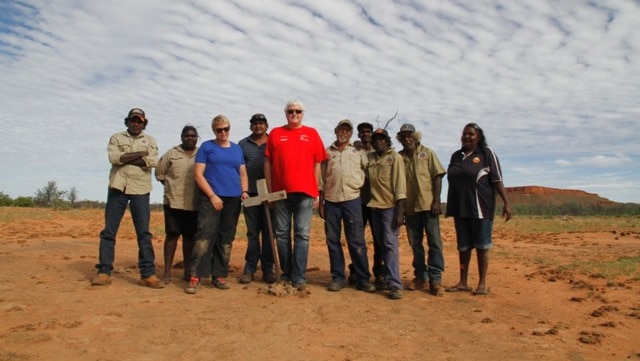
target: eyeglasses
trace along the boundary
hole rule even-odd
[[[294,114],[299,114],[303,113],[303,110],[299,109],[289,109],[285,112],[290,115],[296,113]]]
[[[222,128],[216,128],[215,131],[217,134],[221,134],[223,132],[229,133],[230,129],[229,125],[228,127]]]

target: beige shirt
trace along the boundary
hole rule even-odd
[[[108,155],[109,161],[112,165],[109,177],[109,187],[120,190],[126,194],[138,195],[150,193],[152,189],[151,178],[151,168],[156,167],[158,156],[158,146],[154,137],[142,133],[136,137],[132,136],[126,131],[111,135],[108,146]],[[148,151],[148,156],[144,157],[146,163],[146,167],[141,167],[134,165],[120,163],[120,157],[124,154],[139,151]]]
[[[359,151],[350,144],[342,151],[336,147],[334,142],[331,146],[326,149],[328,154],[328,159],[321,164],[321,183],[320,188],[324,193],[325,200],[332,202],[341,202],[353,200],[360,196],[360,189],[363,185],[365,180],[365,168],[367,163],[367,159],[364,153]]]
[[[194,176],[194,167],[196,154],[198,150],[197,146],[190,154],[187,154],[180,144],[170,149],[160,158],[155,172],[155,176],[158,181],[163,182],[164,190],[163,203],[170,206],[170,208],[180,210],[193,211],[197,211],[197,201],[198,191]]]
[[[433,191],[433,181],[438,176],[443,176],[446,172],[434,151],[422,145],[418,145],[411,159],[401,150],[399,154],[403,157],[406,176],[407,196],[405,203],[405,214],[410,215],[420,212],[430,210],[434,198]]]
[[[371,199],[367,205],[372,208],[388,209],[395,207],[397,201],[406,198],[406,179],[403,160],[401,156],[391,148],[379,157],[376,152],[369,153],[368,158],[368,170],[371,195]]]

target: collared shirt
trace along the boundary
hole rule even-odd
[[[403,160],[401,156],[390,147],[385,153],[380,156],[375,152],[368,154],[368,167],[371,195],[371,200],[367,205],[372,208],[388,209],[395,207],[397,200],[406,199],[406,179]]]
[[[160,158],[155,172],[155,176],[158,181],[163,182],[164,190],[163,203],[168,205],[173,209],[192,211],[197,211],[197,202],[198,190],[194,177],[194,170],[195,158],[198,148],[196,147],[191,154],[186,153],[182,146],[178,145],[170,149]]]
[[[257,188],[256,181],[265,178],[264,169],[266,142],[260,145],[256,144],[252,136],[247,136],[238,143],[243,152],[247,174],[249,182],[248,190],[250,194],[257,194]]]
[[[371,194],[368,176],[368,173],[365,169],[365,181],[362,187],[361,186],[360,195],[361,201],[363,205],[367,205],[371,198]],[[375,153],[375,148],[374,150],[372,146],[369,150],[364,149],[364,148],[360,150],[360,151],[368,162],[368,155],[371,153]]]
[[[365,175],[364,170],[368,161],[363,152],[359,151],[350,144],[346,146],[344,150],[340,150],[334,143],[326,149],[328,154],[328,160],[322,163],[321,189],[324,193],[324,198],[331,202],[342,202],[357,199],[360,195],[360,188],[364,185]]]
[[[478,148],[466,156],[462,150],[455,151],[451,157],[447,173],[449,187],[448,191],[446,215],[457,218],[494,219],[496,197],[493,183],[503,181],[501,167],[498,158],[491,148],[485,146],[485,150]]]
[[[151,168],[157,167],[158,153],[158,147],[154,137],[142,133],[135,137],[130,135],[126,130],[112,135],[109,141],[108,148],[108,155],[109,161],[112,165],[109,178],[109,187],[120,190],[126,194],[138,195],[150,193],[152,189],[151,178]],[[146,167],[141,167],[130,164],[123,164],[120,160],[122,154],[147,150],[148,155],[143,158],[146,163]]]
[[[437,176],[443,176],[446,172],[434,151],[423,145],[419,144],[410,159],[403,150],[398,153],[403,157],[406,175],[407,197],[405,203],[405,214],[410,215],[420,212],[430,210],[434,198],[433,189],[433,182]]]

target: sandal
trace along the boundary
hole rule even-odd
[[[489,289],[485,287],[481,288],[479,287],[472,291],[472,295],[486,295],[489,293]]]
[[[472,288],[468,286],[456,285],[454,286],[445,288],[445,291],[448,292],[471,292],[472,290]]]

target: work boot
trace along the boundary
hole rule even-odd
[[[417,278],[415,278],[408,284],[407,289],[408,290],[423,290],[425,287],[426,281],[423,279]]]
[[[239,278],[239,283],[243,284],[247,284],[251,283],[254,279],[254,274],[250,273],[245,271]]]
[[[143,281],[145,286],[156,289],[160,289],[165,287],[165,286],[164,282],[159,279],[156,275],[152,275],[150,276],[141,280]]]
[[[344,286],[344,284],[343,282],[333,281],[328,285],[327,290],[333,292],[337,292],[341,290]]]
[[[103,273],[99,273],[91,279],[91,285],[94,286],[105,286],[111,284],[111,279],[110,275]]]
[[[271,284],[276,282],[277,281],[276,277],[274,273],[270,271],[266,271],[268,272],[263,272],[262,280],[266,283],[267,283]]]
[[[432,295],[439,297],[443,297],[445,293],[445,291],[443,287],[440,282],[430,282],[429,287],[429,293]]]
[[[357,282],[356,287],[357,290],[361,290],[368,293],[375,292],[376,290],[376,286],[368,281],[369,280],[362,279]]]
[[[402,299],[403,296],[399,288],[395,287],[391,287],[391,289],[388,295],[388,298],[393,300],[397,300]]]

